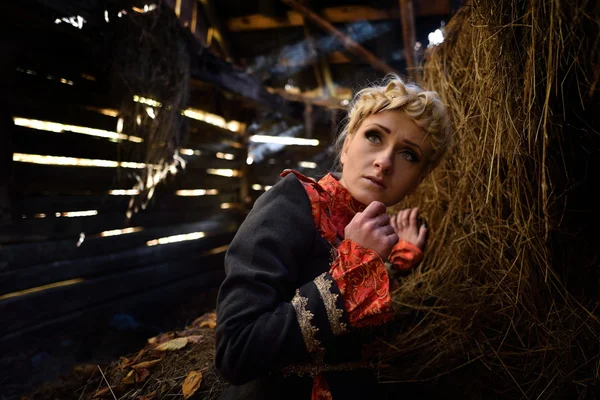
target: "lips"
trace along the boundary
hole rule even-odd
[[[366,176],[365,178],[371,181],[380,186],[384,189],[386,189],[386,185],[384,184],[383,180],[372,176]]]

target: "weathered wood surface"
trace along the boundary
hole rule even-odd
[[[310,9],[299,3],[294,0],[281,0],[286,4],[293,8],[305,17],[332,35],[349,51],[362,58],[375,69],[385,73],[398,73],[384,61],[376,56],[364,47],[336,28],[333,25],[316,14]]]
[[[338,24],[360,21],[370,21],[389,20],[398,18],[398,9],[394,8],[386,9],[360,5],[346,5],[342,6],[329,7],[321,9],[320,13],[325,20],[331,23]],[[275,18],[259,14],[254,14],[230,18],[226,22],[228,30],[234,32],[241,32],[255,30],[276,29],[296,27],[301,27],[303,24],[303,18],[301,13],[290,10],[284,18]],[[416,16],[427,16],[448,15],[450,12],[450,2],[447,0],[422,0],[416,2],[415,9]]]
[[[153,263],[132,268],[125,264],[121,264],[121,273],[105,274],[89,277],[82,282],[67,286],[58,287],[17,297],[0,300],[0,312],[3,322],[0,328],[0,337],[24,329],[33,325],[42,317],[47,320],[55,318],[102,303],[128,294],[151,289],[175,281],[202,273],[204,268],[209,264],[206,257],[195,255],[188,255],[179,259],[172,259],[159,263]]]
[[[72,259],[78,259],[100,255],[132,248],[136,246],[143,245],[149,240],[187,233],[198,232],[214,233],[232,231],[236,230],[239,225],[241,216],[234,210],[221,210],[217,213],[213,213],[209,218],[199,222],[180,221],[180,225],[174,220],[170,225],[147,227],[142,231],[125,235],[94,238],[89,238],[79,247],[75,246],[79,239],[79,234],[67,238],[26,243],[0,246],[0,273],[25,267]],[[131,226],[139,226],[134,221]]]
[[[415,23],[414,0],[399,0],[400,16],[402,23],[402,34],[403,38],[405,59],[407,72],[412,79],[416,80],[418,74],[416,70],[417,69],[415,47],[416,42]]]
[[[73,196],[58,195],[56,196],[30,196],[23,199],[21,205],[21,210],[24,215],[31,217],[36,214],[45,213],[53,217],[55,212],[59,212],[85,210],[90,210],[95,209],[106,212],[113,211],[125,213],[130,196],[116,196],[105,194],[103,195]],[[218,205],[224,202],[233,202],[238,201],[239,193],[235,190],[228,191],[222,190],[217,195],[197,196],[179,196],[172,193],[158,191],[153,197],[149,206],[149,211],[154,210],[161,210],[201,209]]]
[[[131,221],[127,222],[124,212],[99,213],[98,215],[86,217],[53,217],[28,219],[20,223],[16,223],[3,226],[3,231],[0,237],[0,244],[7,245],[17,243],[50,240],[70,239],[76,244],[82,233],[88,237],[97,235],[103,232],[132,227],[166,227],[193,221],[199,221],[210,215],[223,213],[220,204],[189,210],[160,210],[152,212],[140,212],[132,216]]]
[[[151,310],[170,305],[184,292],[192,290],[200,292],[217,288],[224,277],[223,262],[224,253],[204,258],[202,273],[196,273],[171,282],[165,282],[157,286],[141,291],[130,292],[116,298],[103,300],[105,302],[83,309],[74,311],[56,318],[40,320],[27,328],[4,335],[0,339],[0,353],[5,354],[22,355],[27,343],[38,342],[44,343],[43,338],[59,338],[70,337],[77,339],[86,334],[92,334],[89,330],[90,320],[98,321],[100,320],[107,321],[98,325],[106,326],[110,316],[116,312],[125,313],[129,312],[139,314],[145,307]]]
[[[177,260],[184,260],[190,257],[198,256],[212,249],[228,245],[233,238],[234,232],[213,233],[204,238],[191,242],[182,242],[156,246],[146,246],[141,242],[142,246],[90,257],[73,260],[62,260],[34,266],[8,269],[8,271],[0,272],[0,280],[2,284],[0,288],[0,295],[10,293],[77,278],[87,278],[91,276],[97,276],[110,274],[120,270],[127,269],[131,270],[148,265]]]
[[[87,193],[106,193],[110,190],[121,189],[132,189],[136,183],[135,176],[135,171],[122,168],[117,171],[113,168],[61,166],[52,166],[23,163],[14,163],[13,174],[16,190],[20,193],[26,194],[45,193],[62,193],[66,194]],[[158,186],[172,189],[212,188],[221,189],[235,188],[235,178],[212,175],[200,170],[193,174],[182,172],[174,176],[170,176]]]

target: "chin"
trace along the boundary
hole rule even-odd
[[[389,201],[382,196],[377,196],[379,195],[369,192],[367,193],[363,193],[355,198],[357,199],[357,200],[364,204],[368,206],[371,202],[376,201],[377,201],[381,202],[387,206]]]

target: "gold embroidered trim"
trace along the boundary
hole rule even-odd
[[[339,295],[331,292],[332,282],[325,278],[325,273],[324,273],[313,280],[320,294],[324,304],[332,332],[335,336],[348,332],[347,324],[342,322],[343,310],[338,308],[336,304]]]
[[[293,364],[285,367],[280,371],[284,377],[295,376],[303,377],[304,376],[308,376],[313,377],[324,372],[341,371],[348,371],[358,369],[370,368],[366,362],[360,362],[352,362],[337,364],[311,363],[309,364]]]
[[[315,353],[324,351],[322,350],[320,341],[316,339],[316,333],[320,330],[311,324],[314,314],[307,309],[308,298],[301,296],[300,295],[298,288],[294,297],[291,302],[296,312],[297,319],[303,336],[306,347],[309,353]]]
[[[338,256],[338,251],[336,247],[332,246],[331,245],[330,252],[330,266],[335,262]]]

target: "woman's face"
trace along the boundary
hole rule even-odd
[[[415,122],[401,112],[393,111],[387,111],[370,116],[364,120],[356,132],[346,138],[341,154],[342,174],[340,182],[350,193],[357,200],[366,205],[378,200],[388,206],[394,205],[402,200],[407,194],[411,193],[426,176],[428,162],[433,152],[433,148],[423,129],[417,126]]]

